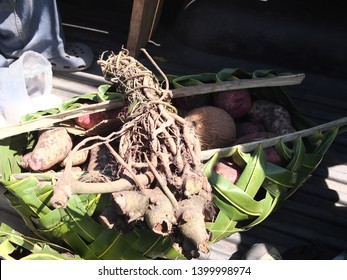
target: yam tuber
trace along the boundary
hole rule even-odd
[[[129,223],[136,221],[145,221],[148,227],[155,233],[165,236],[170,234],[172,230],[172,225],[176,223],[176,220],[173,205],[164,193],[158,188],[152,189],[145,189],[141,191],[128,191],[116,192],[112,194],[113,200],[113,204],[118,214],[126,216]]]
[[[267,161],[274,164],[281,165],[283,162],[283,160],[280,155],[279,155],[274,147],[271,146],[269,147],[264,148],[264,151]]]
[[[266,130],[273,133],[277,135],[282,135],[292,133],[296,131],[291,121],[291,117],[289,113],[286,108],[280,105],[267,100],[260,99],[253,102],[251,107],[248,113],[248,116],[251,121],[259,122],[263,124]]]
[[[208,245],[209,235],[206,229],[204,221],[204,210],[206,201],[199,196],[194,196],[189,199],[183,200],[179,202],[179,209],[176,214],[178,221],[178,230],[182,233],[184,248],[183,246],[184,254],[188,257],[198,257],[198,251],[205,253],[209,252]]]

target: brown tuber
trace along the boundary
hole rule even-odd
[[[183,243],[185,243],[184,250],[189,250],[188,252],[184,252],[185,255],[193,257],[197,257],[198,251],[205,253],[209,253],[208,245],[209,235],[206,229],[204,221],[204,216],[205,200],[198,196],[194,196],[189,199],[184,200],[180,201],[179,206],[179,210],[177,210],[178,228],[182,235],[183,239]]]
[[[88,158],[89,154],[89,151],[87,150],[78,150],[74,155],[72,162],[72,166],[77,166],[82,164],[86,162]],[[66,166],[66,164],[68,157],[66,157],[60,164],[62,167]]]
[[[26,169],[30,169],[34,171],[44,171],[49,169],[55,165],[62,162],[66,158],[70,152],[72,148],[72,139],[71,137],[65,128],[54,128],[45,131],[40,134],[37,142],[33,150],[27,154],[25,154],[22,158],[21,166]]]
[[[261,100],[255,100],[252,104],[251,108],[248,113],[248,118],[252,121],[258,122],[262,123],[265,128],[265,130],[273,133],[277,135],[282,135],[292,133],[296,131],[291,121],[291,117],[289,113],[286,108],[280,105],[267,100],[259,99]]]
[[[136,221],[145,221],[148,227],[155,233],[165,236],[171,233],[172,225],[176,223],[176,220],[173,206],[168,198],[159,188],[145,189],[141,191],[128,191],[116,192],[112,194],[113,200],[113,204],[118,215],[125,215],[129,223]]]

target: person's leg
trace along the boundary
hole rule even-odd
[[[63,35],[61,29],[61,24],[55,0],[2,0],[0,4],[0,19],[4,20],[0,26],[0,50],[5,56],[12,57],[18,57],[26,51],[31,50],[40,53],[49,59],[56,56],[64,53],[64,48]]]
[[[41,54],[51,61],[53,69],[64,71],[71,71],[82,70],[90,66],[93,59],[93,55],[90,49],[86,46],[82,44],[80,53],[66,53],[61,22],[57,6],[55,0],[0,0],[0,53],[7,58],[17,58],[22,55],[25,51],[31,50]]]

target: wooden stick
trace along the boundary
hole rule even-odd
[[[266,87],[285,86],[300,84],[303,80],[305,76],[304,74],[296,74],[292,75],[279,76],[262,78],[243,79],[239,79],[231,81],[214,83],[208,84],[204,84],[195,86],[191,86],[173,89],[174,98],[179,98],[179,97],[199,95],[202,94],[218,92],[226,90],[232,90],[250,88]]]
[[[276,145],[281,139],[284,142],[294,141],[293,140],[298,137],[306,137],[311,135],[315,132],[324,131],[338,127],[347,126],[347,117],[343,117],[343,118],[319,125],[315,126],[311,128],[302,130],[292,133],[275,137],[268,139],[246,143],[224,148],[220,148],[202,151],[201,160],[207,160],[211,158],[215,153],[219,153],[219,157],[226,157],[230,156],[238,149],[244,152],[249,152],[255,150],[260,143],[264,148]]]
[[[0,139],[3,139],[12,136],[36,130],[53,126],[55,124],[88,114],[105,111],[112,109],[121,108],[124,104],[123,100],[114,100],[102,102],[95,104],[81,106],[80,108],[75,109],[52,115],[43,116],[37,119],[20,124],[6,127],[0,128]]]

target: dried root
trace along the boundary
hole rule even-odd
[[[172,92],[168,88],[168,81],[164,89],[153,73],[132,57],[128,56],[128,51],[123,49],[118,55],[111,54],[105,61],[101,57],[100,63],[105,79],[112,82],[118,91],[123,93],[126,106],[129,110],[121,118],[124,123],[121,129],[112,133],[106,137],[95,136],[87,138],[79,143],[72,151],[66,164],[64,175],[56,184],[51,202],[56,207],[64,207],[69,196],[78,192],[89,183],[76,182],[70,171],[73,154],[79,150],[88,149],[93,153],[93,149],[106,149],[112,160],[108,162],[112,167],[112,173],[117,180],[101,183],[93,183],[94,193],[112,192],[112,200],[110,208],[106,209],[102,216],[103,223],[112,227],[117,219],[126,219],[128,223],[135,226],[142,223],[155,233],[165,236],[169,235],[175,240],[181,240],[182,252],[189,257],[196,256],[198,251],[207,252],[208,233],[205,228],[204,212],[209,211],[212,200],[211,187],[201,169],[200,144],[192,128],[184,119],[177,115],[176,108],[171,105]],[[156,66],[152,59],[148,56],[152,63]]]

